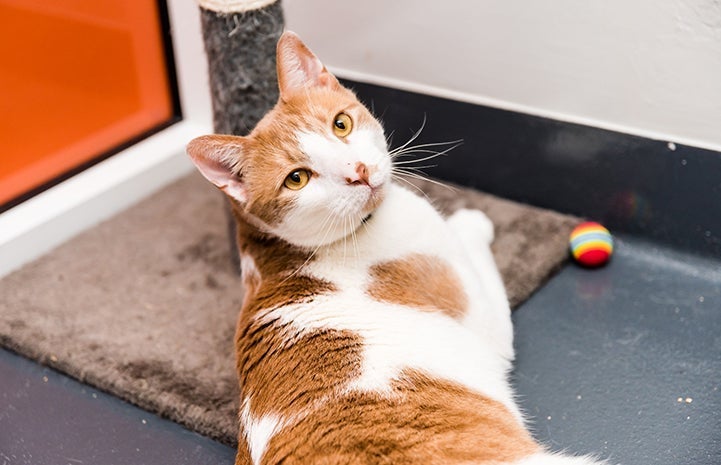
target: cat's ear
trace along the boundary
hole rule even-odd
[[[242,158],[246,140],[242,137],[227,135],[207,135],[193,139],[187,146],[186,151],[203,176],[231,197],[242,203],[247,201],[247,192],[239,176],[236,172],[236,168]]]
[[[298,35],[290,31],[285,31],[277,44],[277,65],[278,79],[281,99],[285,101],[292,95],[309,87],[318,87],[339,88],[340,84],[337,80],[325,67],[322,63],[301,40]]]

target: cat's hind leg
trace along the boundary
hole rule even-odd
[[[449,226],[458,234],[460,239],[470,247],[477,247],[479,242],[488,247],[493,242],[494,236],[494,226],[491,220],[480,210],[461,208],[453,213],[446,221]]]
[[[490,246],[494,238],[494,226],[490,219],[480,210],[460,209],[450,216],[445,222],[458,239],[467,259],[475,273],[476,282],[474,287],[479,288],[482,293],[482,299],[473,305],[466,319],[467,326],[482,332],[494,340],[500,354],[509,360],[513,360],[513,331],[510,316],[510,309],[504,285],[493,256]]]
[[[460,209],[450,216],[446,221],[448,225],[459,240],[470,262],[483,285],[487,295],[491,300],[493,307],[499,312],[506,314],[510,312],[506,292],[490,247],[494,237],[494,226],[490,219],[480,210]]]

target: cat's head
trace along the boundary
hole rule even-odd
[[[293,32],[285,32],[280,39],[277,48],[277,65],[280,97],[276,105],[247,137],[212,135],[199,137],[189,143],[186,150],[202,174],[231,198],[247,222],[294,245],[312,247],[333,242],[348,235],[366,219],[382,201],[385,189],[391,178],[391,162],[381,125],[348,89],[344,88]]]

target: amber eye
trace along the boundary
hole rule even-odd
[[[296,170],[289,174],[286,178],[284,182],[284,186],[292,190],[299,190],[306,186],[309,181],[310,177],[310,173],[305,170]]]
[[[333,124],[333,130],[336,136],[343,138],[347,136],[351,133],[353,125],[352,119],[348,114],[341,112],[335,116]]]

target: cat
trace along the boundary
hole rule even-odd
[[[237,236],[245,293],[235,338],[240,394],[240,427],[236,464],[452,464],[600,464],[589,457],[569,457],[548,452],[528,433],[508,380],[514,355],[509,303],[490,250],[494,232],[492,222],[480,211],[460,210],[445,220],[427,200],[393,181],[393,166],[381,125],[347,88],[343,87],[295,33],[285,31],[277,45],[277,64],[280,99],[248,136],[208,135],[191,140],[186,150],[202,174],[229,197],[237,224]]]

